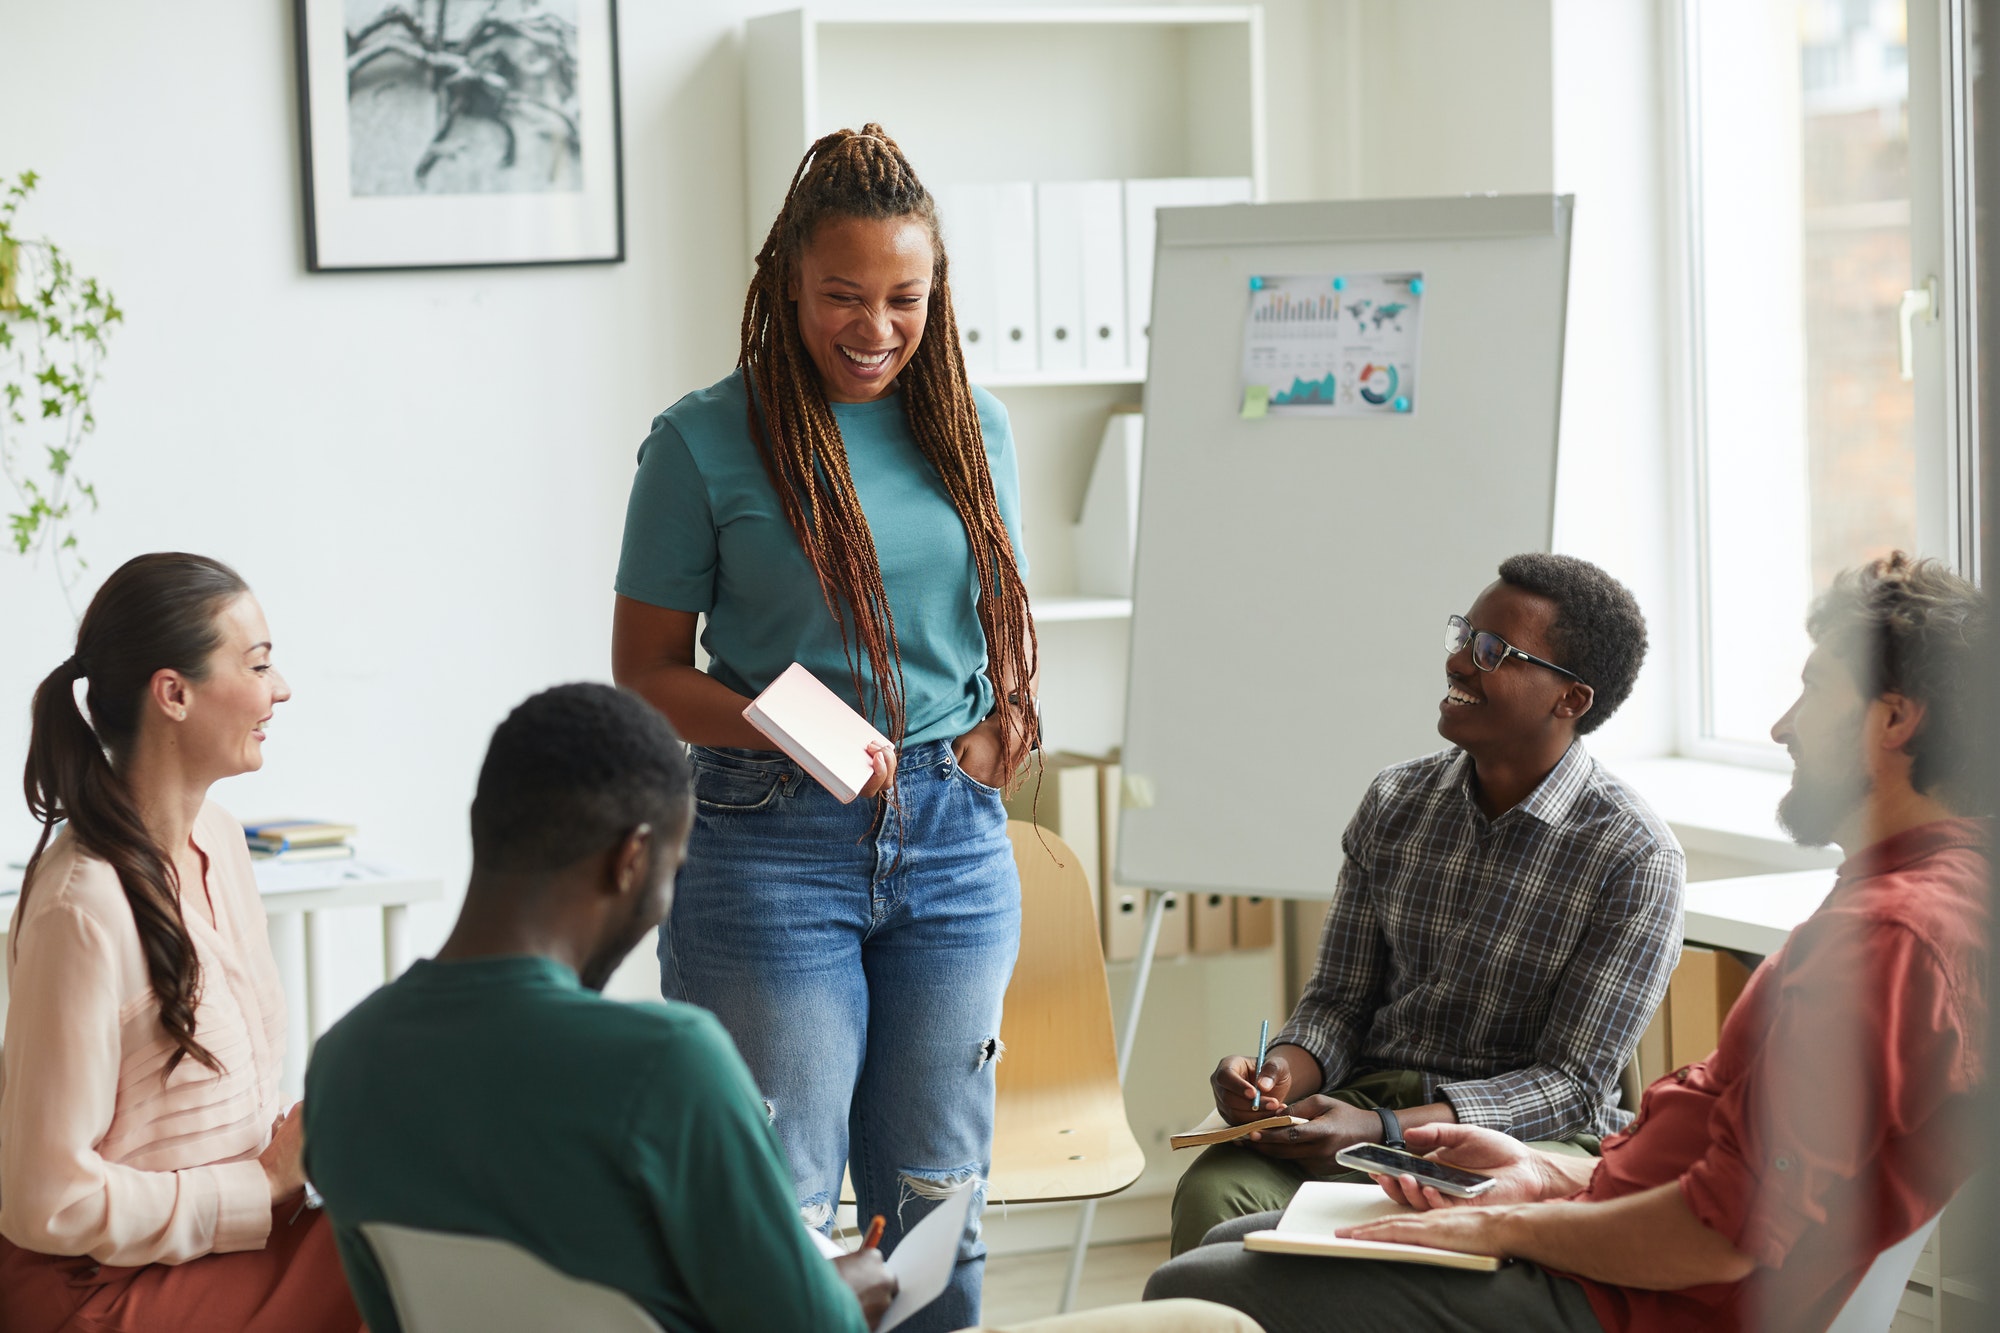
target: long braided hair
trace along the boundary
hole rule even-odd
[[[878,123],[858,131],[841,129],[816,141],[798,164],[782,208],[758,254],[742,320],[739,365],[748,381],[750,430],[791,527],[811,564],[840,631],[856,693],[866,712],[878,699],[898,746],[906,730],[905,695],[897,633],[870,531],[855,491],[842,438],[799,330],[793,287],[799,276],[801,256],[821,224],[832,218],[911,219],[926,225],[935,257],[925,332],[899,379],[906,417],[920,451],[938,475],[966,530],[980,590],[977,606],[1001,723],[1005,775],[1020,773],[1036,740],[1032,706],[1027,696],[1037,649],[1026,589],[997,503],[979,420],[961,355],[936,204],[899,148]],[[851,641],[843,607],[850,613],[867,669]]]

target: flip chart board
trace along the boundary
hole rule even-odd
[[[1550,548],[1573,197],[1547,195],[1219,206],[1160,212],[1134,594],[1118,878],[1129,885],[1298,897],[1330,897],[1340,861],[1340,835],[1373,777],[1382,767],[1444,748],[1435,728],[1444,685],[1442,638],[1446,615],[1465,611],[1507,555]],[[1245,401],[1243,337],[1261,275],[1421,274],[1420,390],[1401,411],[1370,415],[1258,412]]]

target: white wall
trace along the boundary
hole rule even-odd
[[[1545,0],[1349,0],[1337,49],[1345,58],[1345,75],[1337,89],[1349,162],[1327,181],[1362,197],[1397,197],[1491,191],[1504,193],[1547,191],[1552,178],[1551,3]]]
[[[1270,195],[1274,199],[1400,197],[1485,191],[1518,192],[1547,191],[1552,177],[1550,0],[1265,0]]]

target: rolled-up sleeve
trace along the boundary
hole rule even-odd
[[[1342,837],[1343,858],[1334,895],[1323,927],[1316,967],[1301,999],[1275,1041],[1304,1048],[1319,1062],[1323,1075],[1322,1090],[1337,1087],[1345,1080],[1375,1012],[1381,1003],[1387,970],[1388,945],[1374,908],[1369,869],[1373,827],[1380,804],[1380,780],[1371,787]]]
[[[1609,868],[1589,922],[1559,980],[1531,1063],[1489,1078],[1449,1082],[1439,1087],[1460,1122],[1504,1131],[1521,1140],[1549,1140],[1619,1128],[1602,1122],[1609,1095],[1664,995],[1681,946],[1685,858],[1678,846],[1652,842]]]
[[[1828,1222],[1828,1197],[1876,1167],[1886,1144],[1925,1132],[1948,1099],[1969,1091],[1974,1057],[1966,1048],[1966,1025],[1952,994],[1944,965],[1918,936],[1902,925],[1829,914],[1796,930],[1788,951],[1804,961],[1763,1001],[1768,1029],[1750,1075],[1733,1081],[1711,1111],[1709,1148],[1680,1178],[1681,1193],[1695,1216],[1745,1254],[1772,1268],[1780,1267],[1805,1230]]]
[[[108,1161],[97,1151],[113,1121],[121,1066],[120,1005],[113,973],[113,950],[93,918],[70,907],[57,907],[24,924],[11,974],[0,1107],[0,1234],[26,1250],[55,1255],[86,1255],[106,1264],[176,1263],[211,1253],[262,1248],[272,1219],[268,1183],[257,1160],[170,1171],[147,1171]]]

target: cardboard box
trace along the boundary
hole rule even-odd
[[[1195,895],[1190,927],[1192,952],[1198,955],[1227,953],[1233,945],[1233,900],[1227,895],[1212,892]]]
[[[1677,1069],[1706,1058],[1716,1047],[1720,1026],[1747,983],[1750,971],[1730,953],[1688,944],[1671,978],[1664,1008],[1668,1014],[1668,1068]]]
[[[1240,897],[1233,900],[1233,945],[1238,950],[1267,949],[1276,944],[1277,906],[1276,900],[1260,897]]]
[[[1154,958],[1185,956],[1190,951],[1191,915],[1188,895],[1177,892],[1167,892],[1164,897],[1160,928],[1154,951]],[[1146,894],[1141,889],[1140,894],[1143,903]]]

